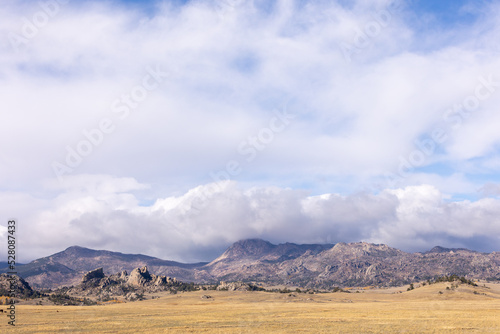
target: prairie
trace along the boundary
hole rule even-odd
[[[199,291],[174,294],[159,294],[157,298],[134,302],[85,306],[16,305],[16,327],[9,326],[5,316],[1,317],[0,332],[13,333],[230,333],[441,333],[500,333],[500,286],[496,284],[481,284],[477,287],[447,283],[438,283],[419,287],[409,292],[404,288],[362,290],[358,293],[354,292],[320,293],[316,294],[225,291]],[[201,298],[208,294],[211,298]]]

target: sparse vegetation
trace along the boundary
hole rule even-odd
[[[333,331],[341,333],[451,333],[468,331],[475,327],[482,333],[484,328],[496,332],[500,327],[500,319],[497,311],[500,307],[500,298],[485,298],[478,286],[476,294],[458,290],[452,294],[443,294],[446,281],[421,289],[417,288],[410,294],[392,294],[393,288],[386,293],[381,289],[350,294],[348,300],[345,294],[333,293],[306,294],[302,288],[299,294],[295,288],[290,294],[240,291],[234,292],[213,291],[206,298],[207,292],[203,290],[173,295],[164,290],[159,299],[148,299],[140,303],[116,303],[113,299],[101,306],[70,307],[51,306],[43,301],[43,307],[32,305],[18,305],[19,313],[31,323],[37,324],[37,332],[78,332],[95,333],[108,332],[131,333],[143,332],[154,333],[166,332],[171,333],[239,333],[244,332],[273,333],[329,333]],[[33,327],[21,324],[8,333],[33,333]],[[500,287],[494,287],[487,292],[500,297]],[[5,324],[0,324],[0,332],[4,329]]]
[[[459,282],[473,286],[477,286],[477,284],[471,280],[466,278],[462,276],[454,275],[446,275],[444,276],[436,277],[432,283],[429,279],[428,282],[427,280],[428,284],[443,282]]]
[[[87,298],[80,298],[72,297],[63,292],[57,292],[48,296],[49,301],[56,305],[66,305],[64,306],[73,305],[94,305],[97,303]]]
[[[266,289],[262,287],[252,284],[249,284],[248,291],[266,291]]]
[[[177,287],[170,289],[175,289],[175,290],[184,292],[189,291],[197,291],[201,289],[199,285],[197,285],[194,283],[185,283],[181,282]]]

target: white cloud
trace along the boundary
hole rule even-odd
[[[488,183],[481,187],[480,192],[485,196],[499,196],[500,194],[500,184],[490,183]]]
[[[327,241],[384,240],[397,247],[424,248],[437,241],[481,247],[475,236],[490,238],[496,220],[487,212],[496,212],[496,199],[485,199],[475,202],[445,202],[457,194],[474,194],[483,185],[468,176],[486,172],[494,179],[499,135],[495,128],[500,91],[496,91],[454,130],[443,118],[448,109],[475,93],[479,77],[491,76],[500,81],[498,3],[472,7],[480,19],[466,28],[449,29],[445,35],[435,36],[412,26],[408,9],[402,1],[358,1],[349,6],[331,3],[280,1],[266,9],[260,1],[245,1],[229,6],[205,2],[188,2],[187,6],[161,2],[148,13],[114,3],[67,3],[15,51],[8,39],[14,33],[22,36],[27,21],[42,10],[39,3],[8,4],[0,9],[0,65],[0,142],[0,183],[5,204],[4,216],[16,216],[33,228],[33,236],[25,235],[28,254],[59,250],[62,244],[81,242],[86,245],[146,252],[172,258],[201,259],[239,238],[261,236],[276,241]],[[418,147],[415,142],[429,137],[437,127],[444,127],[448,137],[422,165],[429,168],[410,171],[394,192],[384,191],[389,185],[376,183],[387,173],[397,173],[401,157],[407,159]],[[65,165],[68,153],[88,138],[82,132],[98,128],[103,119],[111,119],[114,129],[59,183],[52,184],[54,160]],[[275,133],[251,161],[237,150],[240,144],[262,133],[285,103],[293,119],[283,131]],[[210,172],[224,171],[233,159],[242,168],[230,178],[256,188],[244,191],[231,182],[219,189],[211,184]],[[150,68],[169,73],[142,101],[139,89]],[[135,93],[134,107],[129,106],[130,115],[123,119],[112,110],[117,100],[121,103]],[[438,169],[435,162],[455,170],[451,174]],[[379,189],[376,195],[359,193],[359,189]],[[324,197],[307,196],[302,187],[314,194],[335,193]],[[355,51],[346,58],[345,44]],[[461,217],[475,221],[473,227]]]
[[[278,170],[287,169],[296,176],[319,168],[329,175],[378,175],[396,169],[399,155],[412,152],[415,138],[430,131],[446,109],[473,92],[478,76],[494,73],[498,67],[494,43],[484,45],[480,53],[469,45],[468,40],[427,52],[412,51],[409,46],[415,37],[404,21],[405,6],[395,9],[391,1],[359,2],[351,8],[330,4],[307,4],[304,11],[292,2],[281,2],[272,13],[265,12],[250,0],[226,10],[203,3],[192,3],[180,7],[164,4],[151,15],[109,4],[61,5],[60,11],[17,53],[6,45],[0,56],[5,69],[0,84],[10,88],[1,96],[5,110],[20,110],[2,115],[1,139],[17,139],[3,152],[12,165],[3,167],[3,182],[11,184],[30,183],[52,176],[51,162],[64,162],[68,146],[73,148],[83,139],[82,130],[95,128],[103,117],[111,118],[117,128],[72,173],[103,173],[138,177],[152,184],[158,180],[175,183],[178,178],[195,178],[194,183],[210,182],[209,172],[221,167],[233,156],[240,158],[235,149],[240,142],[260,129],[285,100],[291,99],[290,107],[298,116],[293,125],[262,153],[261,158],[245,168],[246,175],[255,179],[269,163],[268,176],[279,180]],[[122,121],[111,110],[112,103],[141,82],[148,66],[159,66],[172,74],[132,112],[130,117]],[[456,158],[462,147],[479,155],[499,139],[493,130],[471,139],[469,132],[488,127],[490,117],[477,117],[450,141],[450,156]],[[381,10],[389,10],[388,22],[347,62],[339,47],[341,43],[353,44],[357,34],[375,21]],[[10,17],[2,26],[2,32],[20,34],[23,22],[15,5],[2,9],[2,17]],[[40,9],[38,3],[23,11],[28,19]],[[471,39],[476,38],[480,28],[474,27]],[[28,168],[36,163],[42,168]]]
[[[257,187],[245,189],[232,181],[208,184],[194,188],[182,195],[159,199],[149,206],[140,205],[134,190],[144,188],[134,180],[101,176],[85,176],[86,183],[92,185],[82,190],[82,184],[77,180],[60,195],[42,205],[21,221],[19,237],[23,245],[23,256],[31,258],[52,253],[74,244],[88,247],[154,255],[162,258],[189,261],[211,260],[230,244],[240,239],[257,237],[276,242],[317,243],[334,243],[342,241],[360,241],[380,242],[409,251],[426,250],[438,244],[445,246],[461,246],[490,251],[493,244],[498,242],[500,203],[497,199],[482,199],[475,202],[447,202],[436,188],[426,185],[384,191],[377,195],[362,193],[345,196],[334,194],[311,196],[304,191],[271,187]],[[478,242],[478,237],[489,242],[485,245]]]

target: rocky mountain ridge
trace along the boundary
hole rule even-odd
[[[450,249],[437,246],[429,251],[421,253],[408,253],[385,245],[362,242],[321,245],[317,244],[303,245],[288,243],[276,245],[260,239],[249,239],[239,241],[230,246],[223,254],[209,263],[186,264],[163,260],[143,255],[131,255],[106,251],[99,251],[78,247],[71,247],[62,252],[32,262],[18,267],[18,274],[35,288],[53,288],[58,286],[78,284],[83,274],[96,268],[103,268],[103,274],[109,275],[116,272],[129,271],[146,266],[159,276],[176,277],[179,281],[202,283],[216,283],[220,281],[232,281],[255,282],[273,285],[285,285],[327,289],[337,286],[395,286],[445,275],[457,275],[475,279],[485,279],[500,280],[500,252],[482,253],[465,249]]]

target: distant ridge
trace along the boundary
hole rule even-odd
[[[102,267],[105,273],[110,274],[146,266],[158,275],[174,277],[184,282],[211,283],[222,281],[234,281],[257,282],[265,284],[299,286],[307,288],[325,288],[353,286],[397,286],[421,280],[454,274],[472,279],[500,280],[500,252],[482,253],[462,248],[448,248],[437,246],[426,252],[408,253],[386,245],[363,242],[328,244],[303,244],[285,243],[276,245],[261,239],[244,239],[236,242],[227,248],[225,252],[209,263],[197,263],[189,264],[164,260],[141,254],[126,254],[104,250],[95,250],[77,246],[73,246],[55,254],[15,267],[20,275],[35,288],[50,288],[73,285],[78,283],[83,273]]]
[[[140,254],[127,254],[104,250],[95,250],[79,246],[72,246],[63,251],[50,256],[48,258],[66,265],[71,266],[76,265],[81,270],[88,271],[94,269],[96,263],[98,267],[102,264],[106,266],[113,266],[107,261],[112,259],[113,262],[122,262],[126,263],[133,262],[143,262],[149,265],[172,266],[184,268],[194,268],[206,264],[206,262],[187,264],[174,261],[163,260],[158,258]],[[111,273],[112,269],[111,268],[106,271]]]
[[[477,252],[475,251],[464,248],[447,248],[439,246],[435,246],[430,250],[424,253],[427,253],[425,254],[432,253],[440,253],[455,252],[460,251],[473,252]]]
[[[0,270],[5,269],[9,266],[8,262],[0,262]],[[16,263],[16,267],[18,265],[23,265],[20,263]]]
[[[222,255],[210,263],[211,264],[224,260],[253,259],[258,259],[272,261],[280,261],[292,259],[302,255],[308,251],[315,253],[329,249],[335,245],[333,244],[304,244],[300,245],[292,243],[287,243],[276,245],[261,239],[245,239],[236,242],[229,247]]]

